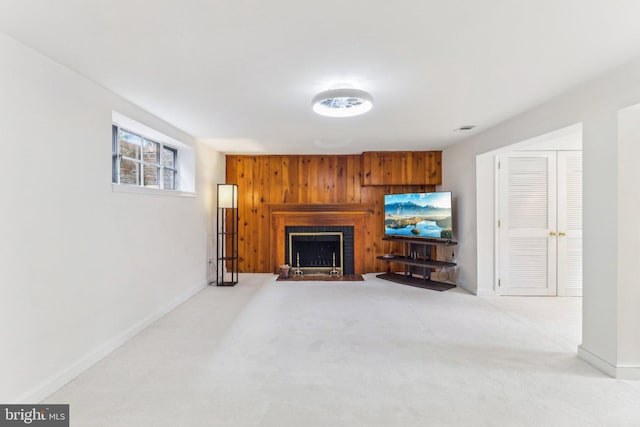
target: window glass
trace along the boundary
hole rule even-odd
[[[125,159],[121,159],[120,164],[119,182],[122,184],[127,184],[140,185],[139,178],[140,176],[139,163],[129,160]]]
[[[176,173],[174,170],[168,169],[164,169],[163,172],[163,181],[164,189],[173,190],[177,189],[176,188],[175,182],[176,180]]]
[[[135,159],[140,159],[141,148],[142,144],[142,138],[137,135],[124,130],[120,129],[119,134],[119,153],[120,155]]]
[[[165,146],[162,151],[162,165],[166,167],[168,167],[174,169],[176,168],[176,150],[169,148]]]
[[[160,144],[149,140],[144,139],[144,143],[143,158],[144,162],[148,162],[156,164],[159,164]]]
[[[146,187],[159,188],[159,178],[160,168],[155,166],[151,166],[145,163],[144,168],[144,186]]]

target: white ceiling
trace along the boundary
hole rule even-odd
[[[0,30],[84,75],[175,126],[227,153],[357,153],[369,150],[412,150],[439,149],[483,130],[640,55],[640,0],[322,0],[0,0]],[[311,98],[318,92],[345,81],[370,92],[376,98],[373,111],[355,118],[326,118],[315,115],[310,108]],[[469,133],[453,132],[457,127],[471,123],[479,127]]]

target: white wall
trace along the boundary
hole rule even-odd
[[[620,111],[619,117],[619,153],[618,196],[619,201],[618,224],[620,231],[620,237],[618,243],[618,265],[619,285],[622,291],[618,293],[618,317],[619,330],[618,359],[620,364],[626,366],[633,366],[637,362],[636,355],[640,354],[640,320],[633,323],[626,320],[632,318],[639,320],[637,314],[640,310],[640,280],[638,264],[640,260],[640,226],[638,205],[640,200],[640,174],[638,170],[638,162],[640,158],[640,105]]]
[[[195,143],[192,138],[62,66],[0,34],[0,133],[2,185],[0,218],[0,402],[34,402],[42,399],[122,343],[149,323],[202,288],[207,282],[207,256],[212,253],[211,224],[214,184],[224,180],[224,159],[219,153]],[[194,147],[196,152],[196,196],[182,197],[111,192],[111,117],[114,109],[171,137]]]
[[[640,309],[633,313],[619,311],[618,302],[628,296],[629,290],[620,284],[617,254],[628,246],[620,238],[623,232],[618,225],[618,214],[621,208],[618,197],[620,173],[633,176],[638,180],[638,168],[632,169],[619,158],[618,125],[618,110],[640,102],[640,59],[598,78],[467,140],[443,150],[443,187],[458,193],[457,212],[457,236],[460,246],[458,254],[460,284],[474,293],[477,289],[477,262],[476,237],[479,228],[491,225],[476,222],[476,156],[521,141],[578,123],[583,123],[584,197],[583,201],[584,253],[583,341],[580,350],[580,355],[613,375],[634,377],[640,368],[640,336],[633,337],[626,356],[622,365],[618,350],[622,338],[619,334],[621,325],[640,324]],[[625,265],[630,277],[640,277],[640,266]],[[640,200],[627,201],[636,213],[640,208]]]

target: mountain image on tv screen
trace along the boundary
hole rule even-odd
[[[452,225],[451,192],[435,192],[433,193],[415,193],[384,195],[385,235],[452,239]]]

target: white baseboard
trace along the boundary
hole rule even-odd
[[[125,343],[153,323],[206,287],[207,283],[205,282],[190,288],[179,296],[139,322],[135,324],[121,334],[113,338],[94,350],[83,356],[66,368],[63,369],[45,379],[39,384],[27,392],[16,398],[12,403],[16,404],[25,403],[35,403],[40,402],[55,392]]]
[[[587,362],[608,375],[617,379],[628,380],[640,380],[640,366],[634,365],[614,365],[589,351],[580,345],[578,348],[577,354],[579,358]]]

